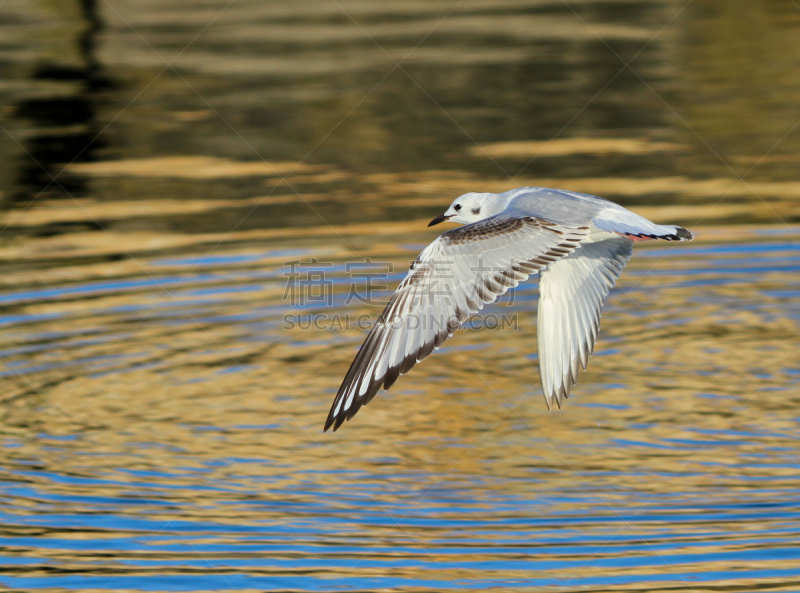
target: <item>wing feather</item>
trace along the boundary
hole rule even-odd
[[[555,404],[560,408],[578,378],[578,364],[585,370],[597,339],[601,310],[609,291],[614,285],[632,253],[632,241],[623,237],[614,237],[600,241],[582,244],[580,249],[569,254],[550,265],[542,271],[539,285],[540,297],[538,308],[538,356],[541,382],[548,408]]]
[[[336,429],[370,401],[381,388],[388,389],[399,377],[442,345],[470,315],[475,313],[507,291],[554,262],[574,252],[591,233],[587,226],[566,227],[524,214],[509,212],[445,232],[420,254],[365,340],[340,386],[325,424],[325,430]]]

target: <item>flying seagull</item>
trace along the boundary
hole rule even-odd
[[[524,187],[498,194],[471,192],[456,198],[444,214],[433,219],[428,226],[448,221],[464,225],[445,232],[420,253],[365,340],[338,390],[323,430],[337,430],[344,421],[350,419],[382,389],[389,389],[399,377],[440,347],[466,319],[533,274],[540,274],[538,316],[538,354],[540,378],[548,409],[560,407],[578,378],[579,365],[585,370],[597,338],[602,305],[632,253],[633,242],[655,239],[674,241],[692,240],[692,232],[677,226],[658,225],[610,201],[595,196],[557,189]]]

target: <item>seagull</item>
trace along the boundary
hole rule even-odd
[[[685,241],[693,239],[693,233],[679,226],[658,225],[613,202],[592,195],[540,187],[524,187],[498,194],[469,192],[457,198],[443,214],[433,219],[428,227],[447,221],[464,225],[444,232],[420,253],[361,346],[336,395],[323,429],[336,431],[345,420],[349,420],[382,389],[388,390],[396,380],[442,345],[470,317],[534,274],[539,274],[538,335],[538,362],[542,388],[548,409],[561,406],[577,381],[579,366],[585,370],[598,336],[601,311],[607,296],[631,255],[634,242],[649,240]]]

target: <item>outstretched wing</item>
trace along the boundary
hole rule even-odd
[[[331,427],[336,430],[344,420],[352,418],[362,405],[366,405],[381,388],[388,389],[398,378],[440,346],[472,314],[533,274],[574,251],[590,232],[588,227],[566,227],[519,213],[508,212],[445,232],[421,253],[370,332],[352,364],[336,396],[325,424],[325,430]]]
[[[549,265],[540,275],[537,331],[539,368],[541,381],[547,405],[550,409],[554,402],[560,408],[564,399],[568,396],[571,388],[577,381],[579,365],[585,370],[597,338],[602,307],[609,292],[622,272],[632,253],[633,241],[623,237],[614,237],[602,241],[582,244],[580,249]]]

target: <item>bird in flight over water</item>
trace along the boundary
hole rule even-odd
[[[445,232],[420,253],[366,338],[337,392],[323,430],[337,430],[344,421],[350,419],[382,389],[389,389],[399,377],[440,347],[468,318],[535,273],[540,275],[537,331],[540,380],[548,408],[561,405],[577,381],[579,366],[585,370],[597,339],[601,310],[605,300],[631,255],[634,242],[655,239],[671,241],[692,240],[693,234],[682,227],[656,224],[612,202],[599,197],[556,189],[524,187],[501,193],[467,193],[454,200],[445,213],[432,220],[429,226],[448,221],[464,225]]]

